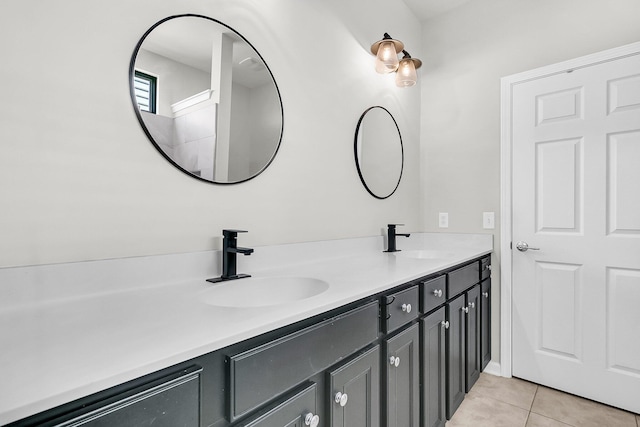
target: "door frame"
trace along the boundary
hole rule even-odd
[[[512,94],[515,86],[522,83],[626,57],[640,54],[640,42],[630,44],[520,73],[501,78],[501,190],[500,258],[501,262],[500,275],[500,374],[505,377],[512,377],[512,251],[511,246],[512,236]]]

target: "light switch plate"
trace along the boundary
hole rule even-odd
[[[486,229],[494,229],[495,227],[495,213],[493,212],[483,212],[483,228]]]
[[[444,213],[442,212],[440,213],[439,214],[439,227],[442,228],[448,228],[448,213]]]

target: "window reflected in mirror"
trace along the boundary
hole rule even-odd
[[[134,81],[134,89],[138,108],[142,111],[155,114],[157,106],[156,103],[156,97],[157,77],[144,73],[138,70],[135,70]]]

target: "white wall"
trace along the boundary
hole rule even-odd
[[[251,172],[250,167],[250,162],[252,143],[251,138],[251,125],[255,120],[250,109],[250,104],[251,90],[243,85],[237,84],[232,84],[231,113],[230,138],[234,143],[229,145],[229,181],[239,181],[248,176],[254,175],[257,171]],[[264,141],[268,141],[273,153],[279,136],[264,137]],[[270,100],[270,105],[276,107],[280,106],[276,95],[276,100]]]
[[[274,145],[269,141],[276,141],[281,130],[280,121],[280,111],[273,105],[278,105],[277,94],[271,88],[269,83],[261,86],[250,89],[249,106],[249,112],[254,124],[248,127],[250,131],[249,141],[251,141],[250,160],[250,170],[255,171],[261,169],[271,157],[274,150]]]
[[[247,246],[377,235],[387,222],[404,222],[408,231],[419,231],[419,130],[420,90],[395,88],[392,77],[375,74],[369,48],[386,31],[419,50],[421,26],[400,0],[334,0],[312,1],[193,0],[88,2],[83,0],[4,0],[0,6],[0,150],[0,266],[26,265],[193,251],[219,248],[222,227],[245,228],[251,232],[240,239]],[[244,35],[265,58],[281,90],[284,109],[284,138],[275,162],[259,177],[243,184],[221,186],[200,182],[173,168],[153,147],[138,124],[129,95],[128,70],[133,48],[147,29],[162,18],[179,13],[202,14],[220,20]],[[396,195],[383,201],[371,198],[359,181],[353,157],[353,136],[359,115],[371,105],[383,105],[394,114],[403,133],[407,163],[404,177]]]
[[[636,0],[475,0],[462,7],[422,24],[422,57],[424,64],[421,70],[422,111],[421,115],[422,217],[425,231],[444,231],[437,226],[438,212],[449,212],[449,232],[482,233],[491,231],[482,229],[482,211],[496,212],[496,228],[494,232],[493,315],[493,359],[499,360],[499,268],[500,154],[500,78],[505,76],[626,44],[640,40],[640,2]]]
[[[232,143],[229,148],[229,180],[233,182],[242,180],[257,173],[269,163],[278,147],[279,138],[281,130],[281,121],[280,102],[271,82],[260,86],[249,88],[240,84],[233,83],[231,109],[232,109],[231,136]]]

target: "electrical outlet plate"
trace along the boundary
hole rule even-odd
[[[494,229],[495,227],[495,213],[493,212],[483,212],[483,228],[486,229]]]
[[[440,213],[439,214],[439,227],[442,228],[448,228],[448,213],[444,213],[442,212]]]

